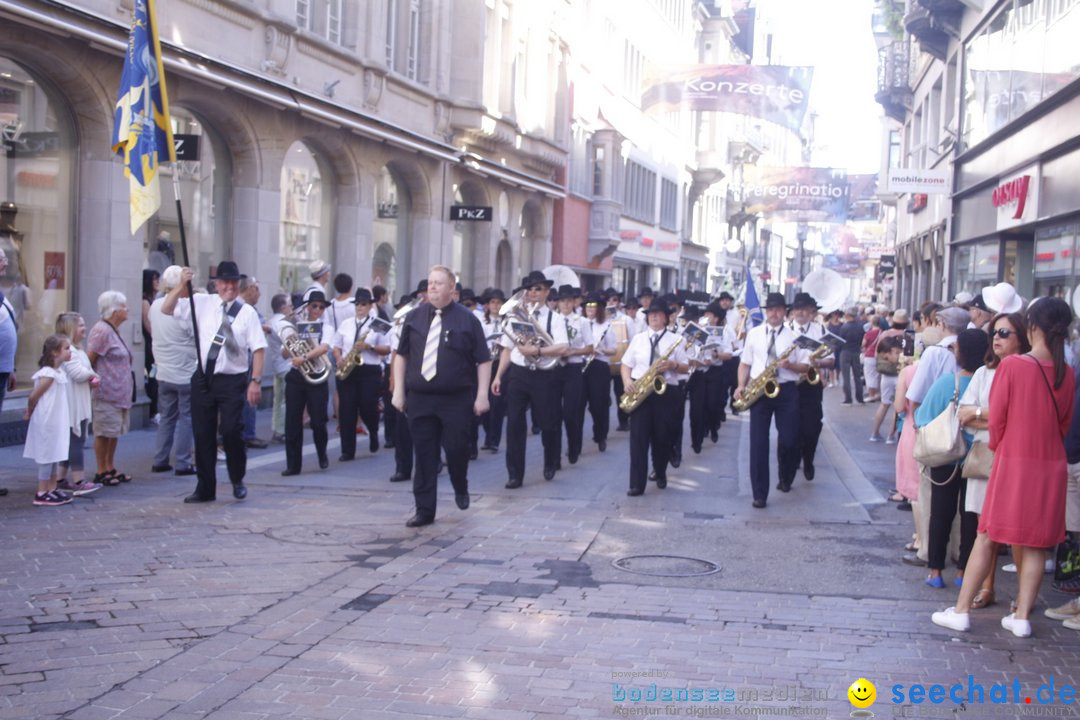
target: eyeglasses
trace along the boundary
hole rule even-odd
[[[993,331],[992,335],[1002,339],[1007,339],[1012,335],[1016,334],[1016,331],[1005,328],[1000,328]]]
[[[327,306],[319,303],[309,303],[308,305],[309,309],[314,309],[325,310]]]

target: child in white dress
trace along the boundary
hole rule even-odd
[[[29,422],[23,456],[34,460],[38,466],[38,488],[33,501],[35,506],[52,506],[70,503],[73,496],[57,491],[58,463],[69,459],[70,411],[65,386],[69,379],[60,367],[71,358],[69,339],[64,335],[54,334],[45,339],[39,365],[40,369],[33,375],[34,387],[29,397],[25,417]]]

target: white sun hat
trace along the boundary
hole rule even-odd
[[[996,312],[1009,314],[1020,311],[1025,301],[1016,291],[1015,287],[1007,282],[1002,282],[995,285],[983,288],[981,292],[984,301],[988,308]]]

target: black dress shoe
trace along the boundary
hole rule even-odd
[[[282,470],[280,474],[285,477],[299,475],[301,470],[297,469],[292,469],[286,468],[288,469]]]
[[[477,460],[478,458],[478,450],[473,449],[475,450],[470,451],[469,458],[471,460]]]
[[[373,435],[371,437],[369,446],[370,452],[375,453],[380,449],[380,445],[379,440],[377,436]]]
[[[479,447],[480,450],[491,451],[495,451],[497,448],[488,443],[486,443]]]
[[[533,435],[537,435],[541,433],[541,429],[538,425],[533,425],[531,430]]]
[[[434,517],[418,513],[405,522],[405,527],[419,527],[429,525],[434,522]]]
[[[576,454],[570,454],[568,457],[568,461],[570,465],[576,464],[579,458],[579,455],[575,453]]]
[[[394,442],[393,442],[388,441],[384,443],[384,447],[387,449],[394,449],[396,446]]]
[[[521,479],[517,478],[510,478],[506,484],[504,488],[510,489],[514,489],[521,488],[523,483]]]
[[[639,496],[643,495],[645,489],[641,488],[632,488],[627,491],[627,495],[632,497]]]
[[[323,457],[319,458],[318,463],[320,469],[327,469],[329,466],[329,461],[328,457]]]
[[[803,468],[803,472],[804,476],[807,481],[812,481],[815,476],[815,469],[812,463],[808,463],[804,462]]]
[[[710,433],[710,438],[713,443],[718,443],[718,429],[713,429]],[[721,422],[723,422],[725,418],[721,417]]]
[[[666,476],[658,476],[655,480],[658,488],[662,489],[666,488],[667,484],[667,480]]]
[[[692,444],[692,449],[695,454],[700,454],[703,447],[699,444]]]
[[[463,492],[461,493],[455,493],[455,501],[458,508],[462,510],[468,509],[470,505],[470,496],[468,492]]]
[[[896,505],[896,509],[902,511],[909,511],[909,512],[913,510],[911,502],[905,499]]]
[[[629,431],[629,427],[628,424],[622,423],[624,424],[619,424],[616,429],[617,431],[621,432],[625,432]]]
[[[670,458],[669,463],[673,468],[679,468],[681,464],[681,453],[676,455],[675,455]]]
[[[232,489],[233,495],[235,499],[241,500],[247,497],[248,492],[246,486],[241,482],[239,483],[234,483]]]
[[[190,467],[188,468],[182,468],[175,471],[175,476],[189,476],[197,474],[197,469],[194,467]]]
[[[545,480],[550,481],[554,478],[556,472],[556,468],[545,468],[543,472],[543,476]]]
[[[395,472],[389,479],[390,482],[402,482],[411,480],[411,475],[407,475],[399,472]]]
[[[342,454],[344,455],[339,456],[338,461],[343,462],[353,461],[356,457],[352,455],[346,455]]]
[[[0,488],[0,496],[5,496],[9,493],[7,488]]]
[[[263,449],[269,446],[267,442],[259,438],[251,438],[244,441],[247,448],[258,449]]]
[[[597,442],[598,448],[600,452],[606,452],[607,446],[606,439],[602,439]]]
[[[183,501],[185,503],[196,503],[213,502],[216,498],[205,498],[201,496],[196,493],[192,493],[191,495],[185,497]]]
[[[151,469],[152,472],[155,473],[167,472],[173,469],[172,465],[166,464],[162,465],[153,465]]]
[[[752,503],[752,507],[759,509],[766,507],[766,500],[762,499],[754,499]]]
[[[781,491],[786,493],[790,491],[791,487],[790,483],[784,481],[780,481],[777,486],[777,489]]]

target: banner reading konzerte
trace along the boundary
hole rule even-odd
[[[847,223],[850,195],[846,171],[828,168],[796,167],[764,168],[745,166],[744,171],[743,197],[748,213],[759,213],[774,220],[787,220],[801,222]]]
[[[648,110],[656,106],[666,110],[682,107],[693,110],[730,112],[758,117],[781,125],[796,132],[800,131],[807,108],[813,68],[805,67],[741,65],[690,65],[686,66],[662,66],[651,72],[642,97],[642,110]]]

